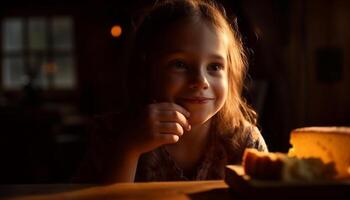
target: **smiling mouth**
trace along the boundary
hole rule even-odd
[[[196,104],[204,104],[209,102],[215,100],[215,98],[201,97],[192,97],[188,98],[181,98],[182,101],[187,103]]]

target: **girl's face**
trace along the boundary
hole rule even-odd
[[[153,68],[153,83],[154,89],[153,98],[159,102],[173,102],[187,109],[190,113],[189,121],[192,126],[204,123],[218,112],[224,104],[228,93],[227,60],[227,43],[223,34],[210,27],[205,23],[197,23],[180,21],[169,28],[157,40],[155,47],[158,50],[151,55],[151,64]]]

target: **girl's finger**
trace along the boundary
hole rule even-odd
[[[157,104],[159,109],[162,110],[175,110],[181,113],[188,118],[189,116],[190,118],[190,114],[186,109],[179,105],[174,103],[164,102],[163,103],[159,103]]]
[[[178,135],[170,134],[158,134],[157,138],[161,144],[170,144],[178,142],[179,138],[179,136]]]
[[[185,116],[181,113],[175,110],[170,111],[164,110],[162,110],[158,112],[158,120],[161,122],[176,122],[180,124],[185,130],[189,131],[190,129],[191,128],[189,123]]]
[[[174,134],[178,136],[182,136],[184,132],[183,128],[182,127],[179,123],[173,122],[160,122],[158,126],[158,129],[159,133],[166,134]]]

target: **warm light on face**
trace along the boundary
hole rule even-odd
[[[217,29],[213,29],[204,23],[198,23],[195,21],[178,21],[177,23],[170,26],[162,34],[156,42],[160,51],[154,54],[150,60],[156,69],[152,75],[156,87],[154,90],[155,98],[160,101],[174,102],[189,111],[191,115],[188,119],[191,126],[202,125],[210,119],[222,108],[227,96],[228,86],[227,73],[225,69],[227,61],[227,44],[221,39],[221,34]],[[199,97],[207,100],[198,100]]]
[[[122,29],[120,25],[114,25],[111,29],[111,35],[114,37],[119,37],[122,33]]]

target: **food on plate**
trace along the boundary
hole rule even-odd
[[[255,149],[249,149],[249,148],[245,150],[242,163],[245,173],[251,177],[256,179],[269,180],[298,181],[306,181],[325,180],[334,178],[336,171],[335,173],[334,163],[324,163],[321,159],[317,158],[300,158],[288,156],[287,154],[281,153],[276,153],[260,152]]]
[[[296,157],[301,159],[312,158],[319,158],[325,163],[334,163],[337,172],[336,179],[350,179],[350,127],[306,127],[302,128],[296,129],[291,132],[291,137],[290,142],[292,146],[288,153],[289,156]]]

